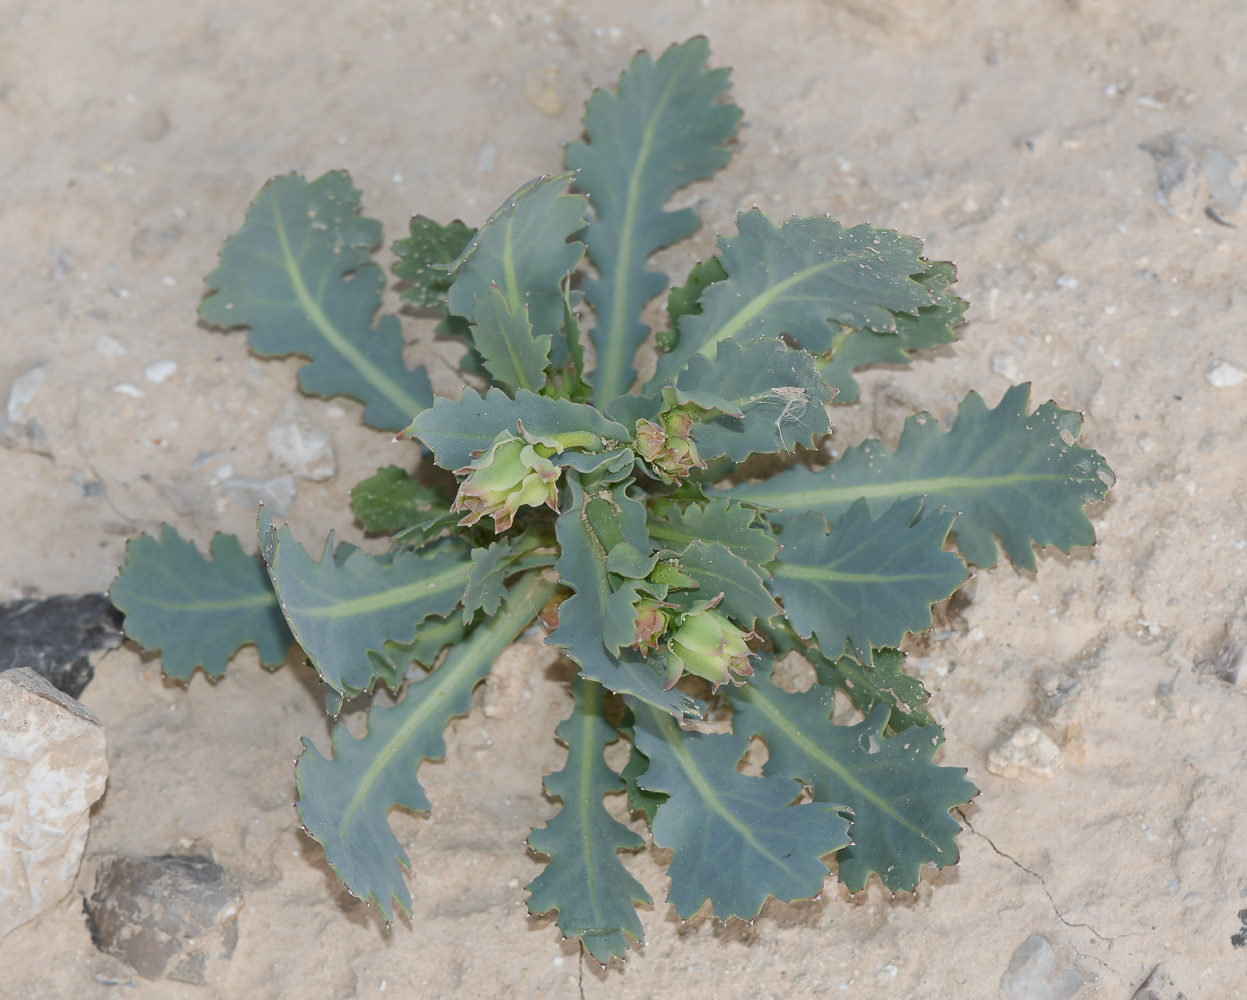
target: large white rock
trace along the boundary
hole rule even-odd
[[[61,692],[32,670],[20,667],[0,673],[0,937],[58,903],[70,891],[78,871],[88,833],[90,807],[104,792],[107,777],[104,726],[90,710]]]

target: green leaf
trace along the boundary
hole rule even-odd
[[[697,405],[706,406],[707,397],[717,397],[711,404],[724,412],[693,424],[692,436],[704,460],[724,456],[739,463],[753,454],[763,454],[814,446],[815,439],[830,430],[825,408],[834,394],[817,370],[815,358],[807,352],[791,350],[782,340],[766,338],[741,345],[729,340],[721,344],[713,361],[699,354],[690,359],[688,368],[679,374],[676,389],[678,397],[697,394]],[[740,416],[729,415],[734,408]]]
[[[652,825],[659,806],[669,797],[665,794],[648,791],[639,785],[639,778],[648,769],[649,761],[636,747],[635,738],[635,716],[631,709],[625,706],[624,713],[617,730],[627,737],[631,745],[629,759],[620,775],[625,784],[630,808],[633,812],[644,812],[648,823]]]
[[[720,594],[724,595],[718,610],[732,618],[745,629],[751,629],[758,618],[766,623],[781,610],[766,589],[760,576],[746,561],[718,542],[695,541],[688,546],[678,559],[679,569],[700,583],[699,589],[680,594],[687,600],[709,600]]]
[[[486,367],[495,380],[510,389],[539,390],[545,382],[545,370],[548,364],[552,338],[549,334],[533,337],[533,328],[528,319],[527,306],[523,303],[513,312],[498,285],[491,285],[485,296],[476,300],[474,312],[473,341]]]
[[[912,726],[928,726],[936,721],[924,707],[929,695],[920,680],[906,673],[903,668],[905,656],[898,649],[874,649],[872,662],[864,666],[848,655],[835,660],[824,656],[817,647],[808,647],[801,650],[814,667],[819,683],[826,687],[843,690],[859,710],[868,715],[880,705],[886,705],[892,710],[888,723],[890,730],[900,732]]]
[[[394,900],[405,913],[411,914],[411,898],[399,864],[410,868],[410,861],[387,823],[387,812],[394,806],[425,812],[432,808],[416,775],[421,761],[445,755],[444,727],[453,716],[468,714],[472,691],[487,675],[498,656],[533,619],[532,606],[540,607],[554,593],[554,586],[535,573],[513,584],[501,613],[478,624],[465,641],[455,646],[441,666],[424,679],[409,685],[402,701],[391,708],[374,707],[369,715],[367,736],[356,741],[341,723],[332,732],[333,759],[323,757],[308,737],[296,767],[299,818],[309,835],[322,845],[329,864],[352,895],[375,902],[388,921],[392,919]]]
[[[568,656],[579,665],[581,676],[597,681],[612,691],[629,694],[676,715],[697,715],[695,701],[678,690],[663,691],[665,676],[633,650],[618,645],[635,637],[633,604],[636,599],[636,581],[628,581],[616,592],[605,566],[609,551],[621,541],[646,554],[653,550],[645,530],[645,508],[626,494],[631,479],[612,486],[592,481],[587,498],[580,474],[570,470],[565,476],[568,499],[555,527],[562,554],[555,566],[565,584],[576,592],[559,607],[559,626],[547,642],[565,650]]]
[[[746,736],[682,731],[672,717],[628,698],[634,712],[636,744],[650,765],[638,781],[643,788],[670,796],[658,808],[652,829],[654,845],[675,850],[668,872],[671,882],[668,897],[681,920],[694,916],[709,898],[718,920],[755,918],[769,895],[786,902],[817,896],[829,871],[820,858],[849,844],[848,821],[837,812],[837,806],[818,803],[791,805],[801,792],[800,784],[779,776],[752,777],[736,771],[750,739]]]
[[[439,489],[423,486],[398,466],[391,465],[380,469],[372,476],[356,485],[351,492],[352,509],[366,532],[392,534],[448,512],[449,504]]]
[[[388,640],[385,646],[386,654],[392,662],[401,666],[415,662],[427,668],[432,666],[443,649],[449,646],[456,646],[462,642],[468,630],[460,615],[453,614],[444,618],[430,617],[418,626],[416,639],[409,643],[396,643]]]
[[[145,533],[127,543],[127,562],[108,590],[112,603],[125,614],[124,632],[147,650],[160,650],[163,669],[168,678],[188,681],[197,666],[213,679],[223,675],[228,661],[243,645],[256,644],[262,664],[272,667],[283,663],[293,642],[260,556],[245,555],[236,537],[218,533],[210,540],[211,561],[206,561],[192,541],[183,541],[173,527],[164,523],[159,541]]]
[[[817,510],[834,522],[858,497],[866,497],[878,510],[900,498],[924,495],[926,508],[960,511],[952,533],[963,556],[972,564],[988,567],[996,565],[995,534],[1014,563],[1027,571],[1036,568],[1032,545],[1052,545],[1067,553],[1073,546],[1095,544],[1094,529],[1082,505],[1101,500],[1116,480],[1102,456],[1077,444],[1082,424],[1081,415],[1047,402],[1028,416],[1029,385],[1012,386],[995,409],[989,410],[977,392],[966,395],[953,427],[945,434],[933,416],[922,412],[908,419],[896,452],[889,453],[881,443],[872,439],[846,452],[839,461],[816,473],[797,465],[762,483],[731,487],[727,492],[741,500],[781,509],[769,519],[777,523],[807,510]]]
[[[526,390],[517,391],[513,400],[495,386],[483,398],[472,389],[465,389],[459,402],[440,397],[403,432],[401,438],[417,437],[434,452],[437,464],[451,471],[466,467],[477,453],[487,450],[499,433],[505,429],[518,434],[519,424],[531,435],[545,438],[585,431],[610,441],[629,442],[631,435],[624,427],[607,419],[591,406],[538,395]]]
[[[873,871],[891,892],[915,890],[924,864],[931,863],[940,869],[957,863],[959,857],[955,839],[961,828],[948,812],[978,795],[978,789],[965,779],[966,769],[936,766],[932,760],[944,736],[939,726],[915,727],[889,739],[883,735],[890,711],[882,704],[860,724],[839,727],[828,721],[834,707],[834,692],[817,684],[804,694],[789,694],[771,683],[771,658],[763,653],[748,686],[726,692],[733,706],[733,728],[739,738],[763,737],[770,753],[763,774],[797,780],[811,788],[814,800],[851,810],[851,845],[837,853],[839,879],[854,893],[862,889]]]
[[[561,194],[573,177],[571,173],[565,173],[531,180],[511,196],[485,223],[451,267],[453,282],[448,299],[451,312],[464,317],[474,317],[477,299],[486,299],[493,284],[498,286],[513,316],[527,306],[527,316],[537,337],[558,335],[565,315],[561,283],[583,257],[584,245],[567,239],[584,227],[587,204],[583,196]]]
[[[562,800],[563,808],[541,829],[534,829],[527,840],[532,849],[550,857],[545,870],[525,888],[532,894],[527,905],[533,915],[558,909],[558,926],[565,936],[580,939],[595,959],[604,964],[612,957],[623,957],[627,947],[625,932],[638,942],[643,939],[643,926],[632,904],[653,902],[646,890],[620,863],[616,852],[621,849],[635,850],[644,846],[644,839],[611,817],[601,801],[605,794],[624,790],[624,780],[604,762],[604,747],[620,736],[604,715],[604,687],[577,677],[571,686],[576,701],[571,717],[558,726],[556,734],[569,750],[564,768],[546,777],[542,783],[549,794]]]
[[[430,615],[447,616],[460,602],[472,560],[463,544],[449,540],[436,547],[428,557],[404,550],[378,559],[356,549],[339,565],[329,557],[334,534],[330,533],[319,563],[293,538],[287,525],[276,529],[266,508],[260,508],[259,530],[264,558],[290,628],[325,684],[349,696],[369,689],[377,672],[390,668],[389,680],[400,667],[386,653],[386,641],[402,644],[415,640],[418,625]]]
[[[509,540],[504,539],[493,543],[487,548],[473,549],[471,553],[472,565],[468,575],[467,586],[463,596],[463,623],[469,623],[477,610],[483,610],[487,616],[496,612],[506,592],[503,580],[514,571],[511,567],[523,553],[514,548]]]
[[[896,333],[855,330],[834,338],[834,352],[829,361],[820,363],[820,370],[827,382],[838,390],[837,403],[851,403],[858,399],[860,388],[851,372],[876,363],[907,364],[913,361],[908,351],[931,348],[954,341],[954,328],[961,322],[968,303],[945,290],[956,280],[956,267],[949,262],[934,262],[923,273],[912,276],[938,296],[936,304],[919,308],[917,316],[907,313],[896,313]]]
[[[815,634],[824,653],[834,659],[844,653],[846,641],[861,661],[870,663],[872,646],[898,646],[905,632],[921,632],[931,626],[931,605],[951,595],[967,578],[965,566],[957,556],[942,549],[955,515],[942,510],[923,510],[921,498],[915,497],[892,505],[873,521],[869,504],[861,499],[849,508],[829,534],[822,515],[811,512],[789,521],[781,536],[783,548],[772,566],[771,591],[783,601],[785,613],[801,637]]]
[[[694,541],[718,542],[753,565],[762,565],[773,560],[781,547],[772,532],[764,527],[756,526],[757,514],[754,509],[722,498],[715,498],[704,506],[690,504],[681,511],[675,502],[669,500],[655,506],[648,521],[648,531],[651,538],[662,543],[667,548],[679,553]]]
[[[735,134],[741,113],[737,105],[716,103],[728,87],[729,70],[705,70],[710,48],[702,37],[669,47],[655,63],[647,52],[637,53],[614,93],[599,89],[587,102],[584,123],[588,143],[574,142],[566,148],[565,163],[577,172],[575,185],[588,194],[596,215],[583,234],[600,277],[584,282],[585,295],[596,310],[597,324],[591,335],[598,355],[593,380],[599,405],[628,392],[635,377],[633,357],[649,330],[639,319],[644,306],[667,286],[665,274],[645,270],[646,259],[657,250],[695,233],[701,221],[691,208],[668,213],[664,207],[677,190],[697,180],[710,177],[731,158],[724,143]]]
[[[673,288],[668,296],[667,308],[670,327],[656,335],[657,345],[660,351],[668,353],[674,349],[679,342],[678,322],[684,315],[700,315],[702,310],[699,300],[706,287],[716,282],[725,280],[727,275],[718,257],[712,257],[705,261],[695,264],[683,285]]]
[[[310,184],[295,173],[272,179],[250,204],[243,226],[227,240],[220,254],[221,264],[206,279],[209,291],[199,310],[205,322],[224,328],[250,326],[249,344],[262,356],[298,354],[313,360],[298,371],[298,382],[304,391],[321,396],[348,395],[365,404],[364,421],[376,428],[396,430],[405,426],[433,401],[425,369],[407,370],[402,359],[403,340],[398,318],[385,314],[373,325],[385,283],[384,271],[371,261],[371,250],[381,239],[381,223],[358,215],[360,196],[345,172],[329,172]]]
[[[702,313],[681,318],[679,343],[671,353],[659,356],[657,371],[647,390],[671,378],[697,353],[713,359],[722,340],[735,339],[739,344],[763,337],[791,336],[803,349],[819,355],[832,348],[833,324],[877,330],[896,330],[895,311],[913,312],[934,302],[933,294],[909,276],[923,270],[920,240],[863,225],[848,229],[827,217],[791,218],[778,228],[757,209],[737,215],[738,236],[719,236],[720,259],[729,278],[709,286],[701,297]]]
[[[447,297],[452,281],[449,272],[450,263],[458,258],[477,231],[458,220],[443,226],[421,215],[411,217],[408,238],[395,241],[392,248],[397,259],[392,269],[396,277],[411,284],[402,292],[402,298],[419,308],[447,312]]]

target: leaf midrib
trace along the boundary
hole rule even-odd
[[[355,616],[362,613],[386,610],[412,602],[419,597],[442,592],[451,586],[466,585],[471,564],[458,560],[443,570],[433,575],[377,593],[344,600],[333,594],[323,594],[334,603],[318,607],[299,609],[301,614],[317,619],[336,619]]]
[[[305,283],[297,260],[293,254],[281,216],[277,198],[273,196],[272,201],[275,227],[282,250],[282,263],[299,304],[313,325],[331,346],[359,371],[369,383],[402,412],[412,418],[425,408],[385,374],[354,345],[329,319],[316,299],[312,296]]]
[[[948,575],[949,571],[913,574],[882,575],[875,573],[854,573],[839,571],[825,565],[809,565],[786,562],[780,562],[770,567],[773,576],[817,583],[839,583],[878,584],[883,585],[908,582],[916,582],[936,580]]]
[[[209,601],[195,601],[188,603],[174,603],[166,601],[160,601],[145,597],[141,600],[149,606],[177,612],[198,611],[212,611],[235,610],[268,606],[277,604],[276,594],[271,592],[260,593],[247,597]]]
[[[752,502],[763,502],[768,495],[783,500],[786,506],[793,506],[799,502],[813,505],[849,502],[864,497],[868,499],[886,498],[891,499],[921,495],[927,496],[955,491],[985,493],[992,489],[1036,482],[1054,482],[1072,479],[1069,475],[1032,473],[1015,473],[1006,475],[983,477],[945,476],[905,480],[881,481],[840,486],[830,485],[816,485],[808,489],[788,491],[777,488],[771,493],[752,487],[747,494]]]

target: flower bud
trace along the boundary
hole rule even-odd
[[[691,673],[710,681],[714,690],[730,681],[738,686],[744,682],[735,679],[731,672],[748,676],[754,673],[747,659],[753,655],[745,642],[756,634],[739,629],[710,605],[684,614],[674,634],[669,638],[665,657],[668,689],[672,688],[683,673]],[[711,605],[719,603],[717,598]]]
[[[707,468],[689,437],[693,424],[692,417],[684,410],[672,410],[663,416],[663,424],[643,419],[637,421],[636,428],[637,451],[663,481],[673,483],[688,476],[693,468]]]
[[[635,605],[635,644],[643,656],[649,651],[657,648],[657,640],[666,630],[669,624],[667,616],[662,610],[673,606],[649,599],[643,599]]]
[[[486,452],[457,474],[468,476],[460,486],[452,511],[468,511],[459,524],[464,526],[474,524],[486,515],[494,517],[496,533],[509,530],[520,507],[547,505],[557,513],[557,482],[562,472],[533,445],[507,432],[502,432]]]

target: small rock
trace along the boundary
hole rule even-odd
[[[148,365],[144,370],[145,377],[149,382],[160,384],[176,372],[178,364],[171,360],[161,360]]]
[[[559,70],[557,66],[551,65],[530,70],[525,79],[525,96],[532,105],[543,114],[550,117],[557,117],[563,113],[564,104],[557,90]]]
[[[1230,388],[1238,386],[1247,380],[1247,373],[1226,362],[1218,362],[1204,375],[1210,385],[1217,388]]]
[[[247,510],[254,511],[263,503],[276,517],[288,518],[297,498],[297,489],[293,475],[285,475],[267,479],[250,477],[234,476],[222,482],[220,488],[230,500]]]
[[[1050,780],[1064,764],[1064,754],[1052,739],[1039,727],[1028,724],[1021,727],[1009,738],[998,745],[989,752],[986,765],[988,771],[1001,777],[1035,780]]]
[[[23,449],[42,454],[48,454],[46,434],[34,418],[26,420],[26,410],[47,376],[47,362],[42,362],[33,366],[15,380],[8,394],[4,418],[0,420],[0,443],[6,447]]]
[[[1048,940],[1040,935],[1032,933],[1014,953],[1005,972],[1001,978],[999,993],[1000,1000],[1068,1000],[1082,988],[1083,981],[1077,970],[1067,969],[1057,974],[1055,956]]]
[[[1186,1000],[1185,995],[1177,989],[1169,975],[1158,965],[1152,971],[1147,978],[1133,995],[1131,1000]]]
[[[117,339],[107,334],[101,334],[97,339],[93,349],[103,356],[116,359],[126,356],[128,352],[127,348]]]
[[[310,423],[297,399],[291,397],[283,406],[267,435],[267,441],[271,457],[275,463],[288,469],[293,475],[315,481],[324,481],[337,473],[336,457],[330,436]]]
[[[114,649],[124,641],[121,613],[114,608],[105,593],[104,594],[60,595],[45,599],[18,600],[0,604],[0,673],[18,667],[31,668],[58,689],[73,698],[78,698],[94,675],[88,654],[99,650]]]
[[[125,962],[146,980],[165,978],[201,985],[211,977],[216,967],[230,959],[238,941],[237,915],[242,903],[241,893],[221,867],[202,855],[164,855],[146,858],[108,857],[97,870],[95,890],[85,906],[93,941],[98,949]]]
[[[0,937],[58,903],[72,890],[88,835],[90,806],[104,793],[108,772],[103,725],[95,715],[27,667],[0,673]]]

